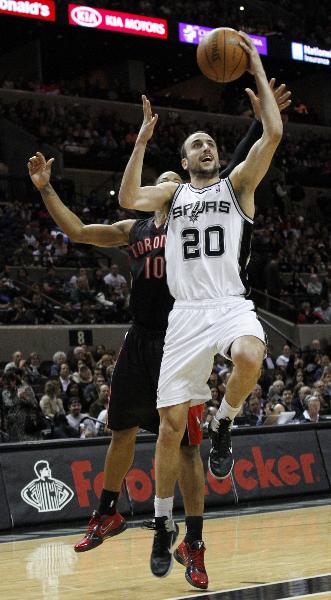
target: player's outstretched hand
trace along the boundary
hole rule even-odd
[[[50,180],[52,163],[54,162],[54,158],[49,159],[47,162],[43,154],[37,151],[36,155],[30,158],[28,164],[29,174],[33,183],[38,190],[40,190],[48,184]]]
[[[249,63],[247,71],[253,75],[259,71],[265,72],[261,60],[260,56],[253,42],[249,36],[243,31],[238,31],[241,38],[240,45],[243,50],[247,53],[249,59]]]
[[[291,91],[287,90],[286,84],[282,84],[275,88],[275,78],[272,78],[269,82],[270,89],[272,90],[280,112],[284,111],[284,110],[290,106],[291,102]],[[248,94],[254,113],[255,118],[259,120],[261,119],[261,108],[260,101],[257,95],[250,88],[246,88],[246,93]]]
[[[149,101],[145,95],[142,96],[143,106],[143,110],[144,118],[137,138],[137,142],[141,142],[146,144],[151,138],[153,134],[156,123],[158,119],[158,115],[156,113],[153,117],[151,106]]]

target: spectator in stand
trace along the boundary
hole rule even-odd
[[[296,416],[300,417],[305,409],[305,400],[307,396],[311,395],[312,391],[310,387],[305,385],[301,385],[296,395],[293,400],[293,406],[296,411]]]
[[[280,403],[281,401],[282,394],[285,386],[283,381],[281,380],[276,380],[269,389],[268,396],[268,400],[270,400],[274,405]]]
[[[67,420],[70,426],[78,432],[80,433],[80,437],[91,437],[95,436],[95,426],[92,420],[88,419],[89,415],[81,412],[82,406],[78,397],[71,397],[69,405],[69,412],[67,415]]]
[[[101,359],[104,354],[106,354],[106,349],[105,345],[101,344],[100,344],[98,345],[97,345],[93,353],[93,356],[96,363]]]
[[[264,416],[264,413],[259,399],[255,396],[250,395],[244,406],[244,413],[248,420],[248,423],[253,426],[261,424]]]
[[[97,366],[101,368],[105,379],[107,382],[107,369],[112,366],[113,366],[115,362],[110,353],[107,353],[102,356],[100,360],[98,361]]]
[[[84,402],[90,407],[92,403],[96,401],[99,395],[101,386],[105,384],[105,378],[102,373],[99,372],[99,370],[96,370],[93,375],[93,381],[86,386],[83,393],[84,395]],[[96,415],[91,415],[94,416]]]
[[[41,373],[40,369],[41,363],[39,355],[37,352],[30,352],[29,358],[26,362],[25,367],[29,381],[32,386],[41,383],[46,380],[46,377]]]
[[[19,368],[20,362],[24,359],[23,354],[22,352],[18,350],[13,353],[11,362],[7,363],[5,366],[4,371],[5,373],[10,370],[14,370],[18,368]]]
[[[88,280],[84,277],[79,277],[77,280],[76,287],[72,290],[71,294],[70,299],[73,305],[81,305],[84,301],[93,302],[94,297],[92,292],[90,291],[89,286]]]
[[[108,408],[110,397],[110,390],[108,385],[104,383],[104,384],[100,385],[98,397],[90,406],[89,413],[92,417],[97,418],[101,411]]]
[[[301,308],[298,315],[298,319],[297,319],[299,324],[316,324],[322,322],[322,318],[317,310],[313,309],[310,302],[304,302],[301,304]]]
[[[218,375],[221,376],[229,371],[229,367],[226,363],[225,358],[219,354],[217,354],[215,358],[214,364],[214,368],[217,372]]]
[[[82,404],[84,410],[89,410],[89,404],[84,394],[84,392],[88,385],[93,382],[93,376],[90,368],[84,363],[79,366],[78,371],[73,374],[72,378],[73,382],[77,383],[79,390],[79,394],[78,394]]]
[[[67,390],[72,380],[68,363],[64,362],[60,365],[59,379],[58,377],[58,379],[60,386],[62,400],[66,395]]]
[[[78,367],[78,361],[82,361],[89,366],[90,369],[93,369],[94,365],[94,359],[91,353],[86,345],[76,346],[72,353],[71,359],[69,360],[69,364],[72,371],[77,371]]]
[[[216,387],[210,387],[211,395],[210,405],[219,408],[221,401],[221,397],[219,389]]]
[[[276,366],[279,367],[286,369],[287,366],[289,362],[291,353],[291,348],[286,343],[283,347],[283,352],[277,357],[276,362]]]
[[[322,288],[322,283],[319,278],[319,276],[315,273],[311,273],[309,279],[309,281],[307,285],[307,291],[310,301],[313,306],[315,306],[319,304],[321,300]]]
[[[295,408],[292,403],[293,403],[293,393],[291,389],[285,388],[282,393],[281,400],[276,404],[274,408],[280,407],[279,408],[279,413],[282,412],[290,412],[294,410],[295,410]]]
[[[258,399],[260,406],[263,408],[266,402],[266,401],[263,397],[262,387],[258,382],[254,387],[250,395],[250,397],[254,397]]]
[[[24,305],[23,301],[21,297],[14,297],[12,303],[8,307],[6,314],[6,318],[5,320],[6,324],[11,325],[24,325],[31,324],[31,315],[29,315],[27,310]]]
[[[59,301],[63,301],[64,297],[62,290],[63,284],[61,280],[57,275],[55,270],[53,266],[48,268],[44,277],[42,287],[43,293]]]
[[[36,399],[28,387],[21,381],[20,377],[11,371],[7,371],[3,376],[3,383],[2,400],[5,430],[9,437],[9,441],[15,442],[41,439],[41,431],[44,426]]]
[[[37,244],[37,240],[33,234],[32,231],[31,225],[29,224],[28,223],[25,227],[24,234],[24,239],[27,245],[36,248]]]
[[[57,351],[53,356],[53,364],[50,369],[50,377],[58,377],[60,372],[60,369],[61,365],[67,361],[67,356],[65,352],[61,351]]]
[[[54,319],[54,310],[51,306],[47,304],[43,297],[39,294],[33,294],[31,303],[29,307],[26,312],[26,318],[30,320],[30,324],[42,324],[53,323]]]
[[[331,322],[331,306],[330,302],[326,299],[322,299],[319,306],[316,307],[315,312],[319,314],[322,321],[324,323],[330,324]]]
[[[119,274],[119,268],[117,264],[113,264],[110,269],[110,272],[106,275],[104,276],[104,280],[106,284],[107,285],[114,290],[117,291],[121,289],[121,285],[127,283],[125,277],[124,279],[123,275]]]
[[[45,386],[44,393],[40,401],[40,407],[42,411],[43,415],[54,419],[57,415],[65,413],[62,400],[59,396],[59,386],[57,381],[51,380],[46,382]]]
[[[310,395],[305,398],[305,404],[306,408],[303,413],[301,420],[302,422],[311,423],[315,423],[319,421],[320,401],[317,397]]]

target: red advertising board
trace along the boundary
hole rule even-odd
[[[69,24],[83,27],[106,30],[162,39],[167,39],[168,35],[167,20],[152,17],[108,10],[72,4],[69,4],[68,9]]]
[[[33,1],[35,0],[0,0],[0,14],[30,18],[32,18],[47,21],[55,21],[56,16],[55,9],[55,2],[51,0]]]

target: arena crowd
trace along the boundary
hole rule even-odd
[[[46,439],[81,438],[110,435],[107,425],[107,420],[112,376],[116,361],[116,351],[99,344],[94,350],[84,346],[78,346],[67,352],[62,350],[55,352],[52,361],[45,361],[33,350],[27,357],[19,350],[15,351],[10,359],[3,367],[0,379],[0,415],[1,419],[0,438],[1,442],[15,442]],[[262,426],[267,417],[291,411],[291,422],[304,423],[317,422],[331,417],[331,347],[325,347],[316,339],[302,352],[298,353],[285,344],[279,356],[268,355],[264,361],[261,377],[246,401],[234,424],[240,427]],[[207,429],[208,423],[217,410],[224,395],[232,364],[217,354],[209,380],[211,399],[205,406],[203,427]]]

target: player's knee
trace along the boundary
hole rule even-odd
[[[261,354],[260,348],[254,348],[254,346],[250,348],[248,347],[242,349],[236,353],[235,357],[231,357],[234,363],[241,373],[245,374],[245,377],[251,378],[253,380],[258,379],[260,375],[263,357]]]
[[[128,429],[115,431],[114,429],[112,432],[112,440],[111,444],[114,446],[115,445],[125,445],[133,442],[134,443],[135,441],[138,429],[137,427],[136,427]]]
[[[185,427],[185,423],[182,423],[181,420],[177,419],[170,415],[162,417],[160,424],[159,433],[159,438],[164,444],[177,442],[179,444],[182,438]]]

